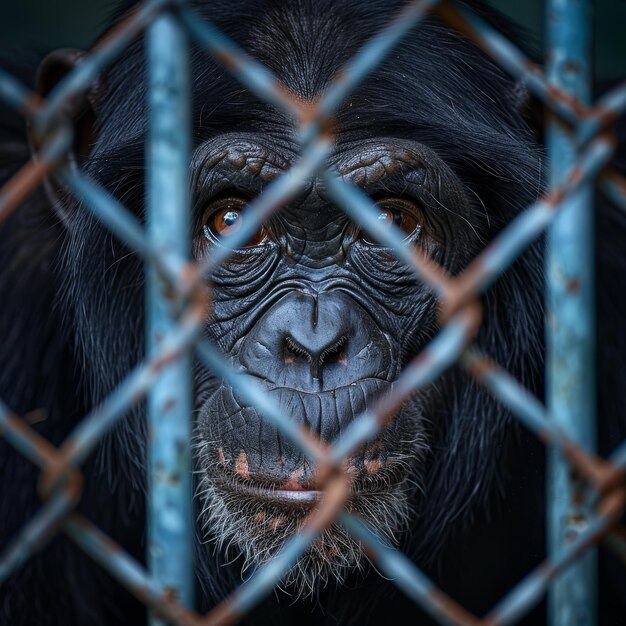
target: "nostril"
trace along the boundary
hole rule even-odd
[[[302,364],[306,364],[310,365],[312,377],[321,381],[321,373],[324,366],[335,364],[346,365],[347,361],[345,349],[347,344],[347,337],[344,335],[322,350],[313,350],[305,347],[291,336],[287,334],[283,340],[283,351],[284,363],[287,365]]]
[[[346,361],[344,348],[347,340],[345,336],[341,336],[336,343],[322,351],[319,358],[319,363],[321,367],[324,364],[328,364],[337,363],[344,364],[348,361]]]
[[[292,364],[298,362],[303,362],[310,363],[312,359],[311,353],[302,346],[291,337],[287,335],[284,341],[284,360],[286,364]]]

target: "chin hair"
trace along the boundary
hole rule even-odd
[[[222,553],[226,562],[239,564],[242,577],[276,557],[288,540],[302,529],[311,510],[300,506],[287,506],[260,500],[250,496],[219,488],[213,479],[218,464],[209,460],[210,443],[197,440],[195,446],[198,480],[196,494],[200,507],[199,519],[203,541]],[[328,584],[342,585],[348,577],[368,571],[369,562],[360,545],[339,523],[334,522],[322,531],[318,537],[291,568],[283,575],[277,588],[293,596],[294,600],[314,596]],[[403,478],[394,481],[382,475],[366,493],[359,493],[349,498],[344,507],[348,512],[358,515],[386,545],[397,547],[412,518],[411,504],[415,491],[422,488],[413,478],[420,475],[415,466],[423,458],[424,446],[421,440],[411,442],[412,453],[392,457],[395,466],[403,468]]]

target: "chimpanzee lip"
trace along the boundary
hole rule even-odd
[[[311,508],[319,502],[324,494],[323,490],[315,489],[312,484],[304,483],[300,484],[270,483],[265,480],[257,480],[253,477],[243,480],[229,474],[218,472],[212,478],[217,487],[223,491],[238,494],[255,500],[295,507]],[[371,478],[358,476],[352,483],[352,492],[348,499],[353,501],[359,498],[380,493],[381,489],[393,489],[400,486],[406,477],[405,473],[400,465],[394,464],[381,472],[385,477],[379,476],[377,481]],[[381,483],[381,477],[384,482],[384,487]]]
[[[290,505],[306,505],[311,506],[317,503],[321,498],[324,492],[319,490],[311,489],[298,489],[270,488],[244,483],[240,483],[235,486],[237,491],[257,499],[274,501]]]
[[[393,389],[394,383],[380,378],[371,377],[357,380],[350,384],[330,390],[318,392],[308,392],[293,388],[262,383],[261,386],[275,405],[296,424],[305,426],[314,434],[325,441],[334,441],[358,415],[373,407],[375,402]],[[279,430],[278,426],[264,419],[263,415],[241,395],[240,391],[227,385],[221,385],[207,400],[203,408],[203,417],[208,426],[207,439],[222,442],[223,447],[242,448],[242,444],[232,440],[233,429],[249,428],[250,424],[258,424],[263,427],[265,438],[276,438]],[[237,454],[237,450],[231,450],[231,454]]]
[[[205,450],[202,457],[209,484],[225,497],[239,496],[248,501],[289,507],[310,508],[320,501],[324,492],[316,482],[310,467],[304,472],[305,462],[299,450],[294,453],[274,450],[264,451],[264,470],[254,465],[260,465],[258,455],[251,463],[242,438],[233,442],[232,433],[257,422],[262,425],[262,435],[269,441],[280,436],[278,428],[262,419],[230,386],[219,387],[206,404],[205,424],[209,427],[204,438],[212,442]],[[324,432],[326,423],[333,429],[338,423],[343,430],[352,423],[355,416],[368,409],[376,398],[392,389],[394,383],[375,378],[368,378],[351,385],[316,394],[303,392],[295,389],[279,387],[268,389],[268,394],[276,396],[277,405],[296,422],[307,426],[323,440],[333,434]],[[407,477],[406,465],[393,458],[388,459],[381,435],[375,442],[370,442],[367,450],[359,450],[346,469],[352,478],[349,502],[374,497],[389,489],[397,489]],[[226,425],[225,432],[221,432],[222,425]]]
[[[233,493],[256,500],[292,506],[307,507],[312,507],[323,497],[323,491],[311,488],[305,485],[287,487],[279,483],[272,484],[251,479],[244,481],[232,476],[220,473],[220,476],[213,476],[216,486],[223,491]]]

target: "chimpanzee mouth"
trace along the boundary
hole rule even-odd
[[[242,573],[263,565],[276,556],[290,539],[304,529],[311,514],[324,498],[324,490],[315,488],[285,489],[283,485],[271,485],[251,477],[245,481],[239,480],[214,464],[199,471],[198,496],[200,500],[200,520],[205,540],[223,552],[226,561],[239,564]],[[351,492],[343,506],[344,511],[357,515],[388,545],[399,545],[400,538],[409,526],[413,512],[410,505],[415,487],[410,469],[416,459],[407,453],[404,461],[390,462],[373,477],[357,477],[353,479]],[[330,581],[342,584],[351,572],[364,572],[369,564],[359,543],[336,521],[325,528],[293,567],[283,576],[280,587],[296,597],[314,595]]]
[[[205,405],[205,419],[200,421],[197,449],[207,477],[217,489],[240,497],[280,505],[312,508],[321,498],[324,490],[316,483],[315,467],[297,444],[284,438],[279,428],[259,415],[256,408],[248,405],[230,387],[221,387]],[[266,385],[267,393],[288,419],[299,424],[327,444],[336,442],[353,421],[393,387],[393,383],[377,378],[366,378],[346,386],[315,394],[289,388]],[[400,441],[400,427],[395,424],[343,462],[343,469],[351,478],[351,498],[366,497],[394,487],[406,478],[407,470],[398,460],[406,450]]]
[[[203,447],[204,465],[218,464],[228,470],[244,483],[254,476],[271,489],[277,489],[282,482],[289,482],[288,490],[301,490],[312,478],[312,466],[299,445],[287,439],[276,424],[269,420],[254,406],[249,405],[238,391],[225,385],[218,388],[203,405],[198,422],[197,444],[209,444]],[[297,424],[327,444],[335,444],[359,415],[373,407],[376,401],[393,389],[393,383],[379,378],[365,378],[348,385],[322,392],[312,393],[259,381],[269,399],[291,424]],[[398,425],[394,424],[381,436],[378,449],[370,445],[370,455],[361,453],[353,461],[357,474],[374,474],[385,461],[384,449],[394,450],[399,437]]]
[[[248,499],[277,507],[294,507],[308,510],[318,504],[324,495],[324,490],[319,488],[312,482],[301,483],[292,478],[282,483],[273,483],[251,476],[244,481],[216,466],[207,469],[207,479],[213,483],[216,489],[236,495],[242,499]],[[410,469],[405,463],[396,461],[392,462],[372,461],[376,468],[376,473],[369,476],[356,476],[356,467],[345,465],[345,471],[352,476],[351,493],[347,501],[348,507],[359,499],[375,498],[382,492],[400,488],[409,475]]]
[[[245,497],[256,498],[262,501],[271,501],[289,506],[291,505],[307,507],[311,507],[318,503],[322,497],[324,492],[320,490],[303,488],[299,489],[289,489],[271,488],[259,486],[247,483],[235,483],[231,485],[223,486],[227,489],[231,488]]]
[[[197,424],[195,454],[199,480],[197,487],[203,536],[221,551],[229,562],[239,562],[243,571],[262,565],[277,555],[291,537],[303,530],[310,515],[324,498],[324,486],[318,483],[315,466],[297,445],[283,437],[281,431],[240,398],[231,388],[224,386],[217,389],[203,405]],[[402,409],[393,423],[342,463],[342,469],[350,479],[350,492],[343,506],[345,511],[358,515],[389,545],[397,545],[413,514],[410,504],[422,473],[419,467],[424,459],[426,447],[421,425],[421,407],[413,402]],[[267,388],[267,392],[288,418],[311,431],[326,443],[335,443],[355,419],[392,388],[392,382],[370,377],[331,391],[312,394],[288,388]],[[330,580],[340,583],[353,571],[363,569],[368,562],[358,542],[336,521],[325,529],[282,580],[283,587],[298,595],[312,594]]]

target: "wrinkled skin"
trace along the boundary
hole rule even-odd
[[[416,353],[436,331],[437,301],[384,247],[371,241],[340,211],[327,200],[323,186],[317,181],[266,225],[253,244],[239,251],[211,278],[216,295],[209,331],[236,365],[259,380],[285,413],[329,443],[337,440],[347,425],[390,387],[410,353],[404,350],[408,344]],[[259,562],[258,554],[272,555],[307,511],[307,491],[315,491],[313,467],[299,450],[228,387],[219,386],[201,406],[199,414],[199,456],[206,475],[202,475],[205,526],[223,541],[245,546],[247,561]],[[427,146],[391,137],[337,146],[332,162],[342,177],[379,200],[382,215],[387,217],[395,211],[398,224],[406,230],[411,245],[423,247],[453,270],[459,267],[466,251],[447,249],[444,242],[454,231],[471,242],[473,234],[465,221],[472,211],[459,179]],[[406,523],[408,501],[421,479],[425,443],[423,420],[428,394],[420,394],[382,435],[345,463],[356,480],[350,505],[391,539]],[[225,135],[199,148],[194,158],[200,183],[210,174],[213,193],[228,199],[209,202],[203,232],[207,241],[198,245],[200,254],[220,241],[214,225],[224,211],[235,211],[237,198],[255,195],[260,179],[268,182],[296,160],[297,153],[282,152],[279,157],[256,136]],[[329,533],[308,566],[299,568],[310,574],[294,573],[294,584],[314,590],[329,568],[338,579],[361,559],[357,548],[350,557],[334,535],[339,532],[344,546],[352,544],[338,528]],[[269,503],[263,502],[261,489],[276,490]],[[275,499],[280,493],[291,506],[285,511]],[[340,559],[327,558],[329,551],[343,555]],[[456,207],[449,217],[440,207]],[[264,525],[255,528],[251,521],[262,520]],[[232,517],[242,520],[233,526]]]
[[[237,368],[250,374],[287,415],[328,442],[336,442],[355,417],[391,388],[403,368],[438,332],[438,299],[413,273],[330,202],[322,180],[313,180],[209,277],[213,307],[203,330]],[[409,245],[421,249],[453,274],[459,273],[514,216],[537,197],[542,185],[542,152],[528,123],[529,95],[476,48],[430,17],[349,98],[332,122],[333,148],[329,161],[343,179],[361,188],[377,202],[381,220],[403,228]],[[470,610],[482,613],[543,557],[543,450],[483,389],[454,367],[405,403],[391,426],[344,462],[355,483],[347,504],[392,545],[399,547]],[[143,355],[143,272],[141,263],[58,183],[49,180],[0,230],[1,348],[0,396],[20,415],[44,408],[46,417],[33,427],[57,445],[91,408],[105,397]],[[197,479],[197,572],[199,607],[207,610],[237,586],[252,569],[275,554],[318,502],[314,469],[303,454],[226,384],[195,364],[194,460]],[[193,135],[190,181],[193,204],[193,255],[202,260],[246,219],[246,204],[298,160],[297,129],[292,121],[245,90],[205,53],[192,49]],[[340,67],[398,10],[398,2],[200,2],[194,8],[230,35],[305,102],[315,102]],[[286,576],[280,590],[246,618],[247,623],[373,624],[410,613],[420,625],[431,622],[372,568],[354,541],[335,523]],[[0,624],[139,624],[145,619],[143,607],[65,539],[59,537],[24,566],[0,592]],[[138,41],[101,77],[77,126],[76,163],[143,219],[145,86],[140,78],[144,50]],[[542,243],[536,241],[482,299],[483,319],[475,343],[541,398],[543,386]],[[79,509],[139,560],[144,552],[145,430],[141,405],[120,422],[84,466],[85,486]],[[601,285],[598,291],[600,448],[605,455],[626,435],[623,397],[626,343],[618,321],[626,311],[623,295]],[[37,509],[36,470],[5,443],[0,441],[0,542],[5,543]],[[624,279],[624,217],[604,202],[598,217],[599,275],[612,285]],[[4,181],[29,157],[23,124],[3,110],[0,173]],[[620,614],[617,563],[602,553],[601,624],[617,624]],[[55,71],[39,71],[38,87],[46,93]],[[502,18],[477,5],[486,18],[509,30]],[[544,623],[542,605],[524,623]]]

